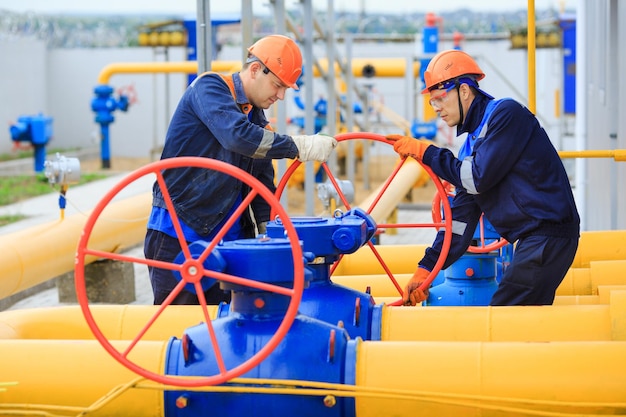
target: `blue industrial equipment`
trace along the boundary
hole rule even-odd
[[[369,215],[359,208],[355,208],[344,214],[333,218],[311,217],[289,217],[303,245],[303,249],[308,262],[306,270],[311,273],[310,283],[303,293],[299,310],[301,314],[333,324],[341,323],[351,337],[360,337],[366,340],[371,340],[371,327],[372,313],[376,306],[370,294],[362,292],[333,283],[330,278],[330,266],[339,259],[340,255],[353,253],[369,241],[376,231],[376,224]],[[279,238],[284,236],[284,228],[279,218],[278,219],[267,223],[267,236],[271,238]],[[228,305],[221,305],[218,309],[218,316],[228,315]],[[276,261],[268,257],[254,268],[265,269],[265,264]]]
[[[230,313],[211,322],[221,357],[217,358],[205,323],[186,330],[180,339],[174,338],[169,342],[164,372],[168,375],[189,376],[203,376],[221,373],[218,364],[221,360],[227,369],[234,368],[258,352],[276,331],[287,310],[289,297],[276,293],[220,281],[221,289],[232,291]],[[278,347],[264,359],[262,363],[244,374],[240,378],[264,378],[313,381],[332,383],[343,383],[348,337],[347,331],[339,326],[299,314]],[[258,415],[260,409],[264,415],[281,416],[293,415],[293,410],[300,410],[311,416],[343,416],[347,410],[354,410],[354,399],[337,397],[335,406],[329,407],[318,396],[304,395],[259,395],[249,392],[174,391],[166,390],[164,394],[165,416],[203,416],[209,409],[213,415]],[[220,243],[215,250],[225,262],[218,267],[228,274],[270,284],[289,287],[293,284],[294,262],[289,241],[283,237],[282,227],[273,227],[281,237],[277,238],[262,237]],[[338,229],[336,242],[341,246],[344,241],[350,247],[355,237],[352,227],[347,226],[346,236]],[[253,386],[229,381],[230,387]],[[341,302],[333,298],[333,304]],[[304,280],[311,278],[311,273]]]
[[[418,120],[414,120],[411,126],[411,135],[415,138],[424,138],[432,140],[436,137],[438,131],[436,122],[419,122]]]
[[[20,116],[15,124],[11,125],[9,129],[12,141],[16,142],[30,142],[34,149],[34,170],[38,173],[42,172],[44,168],[46,154],[45,147],[52,138],[53,130],[52,126],[53,119],[40,113],[37,115]]]
[[[496,278],[497,272],[497,253],[477,254],[467,253],[444,271],[445,281],[441,284],[430,288],[429,296],[425,303],[430,306],[487,306],[498,285]]]
[[[562,15],[560,18],[560,26],[562,30],[563,58],[563,107],[564,113],[572,115],[576,113],[575,99],[576,93],[576,19],[575,15]]]
[[[307,267],[313,274],[309,286],[303,293],[299,311],[304,315],[335,324],[341,322],[351,337],[360,337],[366,340],[371,340],[371,328],[372,312],[375,307],[374,301],[370,294],[361,292],[333,283],[330,278],[330,267],[344,254],[354,253],[374,236],[376,229],[375,221],[363,210],[356,208],[333,218],[309,217],[295,217],[290,218],[302,243],[305,254],[311,254]],[[280,219],[267,223],[267,236],[272,237],[282,237],[284,233]]]
[[[484,253],[465,253],[461,258],[444,270],[440,272],[432,284],[428,299],[422,304],[430,306],[488,306],[492,296],[498,286],[503,270],[511,261],[513,254],[513,245],[507,244],[503,248]],[[483,217],[482,224],[477,227],[472,238],[478,247],[482,245],[486,246],[501,239],[499,235],[488,220]]]
[[[111,167],[110,162],[110,147],[109,126],[114,120],[113,112],[118,109],[124,112],[127,111],[130,103],[128,95],[120,94],[117,100],[113,95],[114,90],[111,86],[105,85],[97,85],[94,90],[96,97],[91,102],[91,108],[96,114],[95,119],[96,123],[100,124],[101,130],[101,160],[102,168],[107,169]]]
[[[439,30],[437,26],[437,22],[438,18],[432,13],[426,13],[426,21],[423,30],[423,49],[424,57],[420,59],[420,79],[424,86],[424,73],[432,57],[438,52]]]

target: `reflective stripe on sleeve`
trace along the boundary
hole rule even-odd
[[[472,169],[473,157],[466,157],[462,162],[460,172],[461,182],[468,194],[479,194],[476,189],[475,184],[473,178]]]
[[[274,132],[270,131],[271,130],[264,129],[263,137],[254,155],[254,157],[260,158],[264,158],[267,154],[267,153],[271,148],[273,144],[275,136]]]

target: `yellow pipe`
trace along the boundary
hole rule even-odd
[[[515,341],[538,342],[573,341],[626,341],[626,286],[620,291],[616,290],[611,293],[611,304],[601,305],[518,306],[505,308],[491,307],[473,307],[435,306],[418,308],[382,306],[381,341],[485,341],[498,342]]]
[[[160,73],[186,73],[188,74],[197,73],[198,67],[197,62],[193,61],[184,61],[180,62],[151,62],[129,63],[114,63],[106,65],[100,72],[98,78],[98,84],[108,84],[111,77],[116,74]],[[241,70],[241,62],[237,61],[212,61],[211,66],[211,71],[222,72],[231,72]]]
[[[136,379],[137,375],[120,364],[95,340],[52,341],[48,340],[8,340],[0,342],[0,357],[2,358],[1,377],[3,381],[16,381],[17,385],[9,387],[6,392],[0,393],[0,415],[20,415],[9,410],[21,411],[23,415],[44,415],[33,412],[44,407],[48,408],[49,415],[68,415],[68,410],[63,407],[77,407],[81,410],[92,405],[117,387]],[[130,389],[113,398],[101,408],[89,413],[90,416],[124,416],[151,417],[163,415],[163,392],[156,390]],[[138,343],[133,349],[128,359],[149,371],[162,374],[164,364],[167,341],[152,341]],[[129,342],[112,342],[113,346],[121,350],[127,346]],[[75,409],[71,415],[78,415],[79,411]]]
[[[517,416],[559,415],[621,414],[626,403],[626,342],[554,342],[550,343],[506,342],[360,342],[357,348],[356,385],[362,390],[389,394],[356,397],[356,416],[363,417],[387,415],[401,416],[488,416],[513,415]]]
[[[398,202],[409,192],[418,180],[421,174],[424,170],[418,162],[412,158],[407,158],[388,187],[377,202],[375,207],[371,210],[370,214],[376,223],[385,223],[390,218],[392,213],[397,207]],[[358,206],[366,211],[370,209],[376,198],[380,194],[384,184],[381,184],[377,189],[361,202]]]
[[[626,259],[626,230],[612,230],[608,231],[586,231],[581,233],[578,249],[573,262],[572,267],[589,267],[591,261],[600,260],[622,260]]]
[[[626,149],[618,149],[614,150],[594,150],[572,151],[558,151],[559,156],[563,159],[572,158],[613,158],[615,161],[620,162],[626,161]]]
[[[570,268],[556,292],[556,296],[581,296],[598,295],[598,287],[626,285],[626,260],[613,260],[611,261],[594,261],[589,268]],[[345,275],[334,273],[332,277],[332,282],[360,291],[364,291],[369,287],[372,295],[376,300],[380,297],[398,297],[399,293],[388,276],[382,270],[369,273],[364,273]],[[392,272],[394,277],[400,286],[404,287],[414,271],[410,272],[397,273],[395,268],[397,261],[401,261],[401,259],[385,257],[388,252],[386,250],[380,251],[382,247],[377,247],[381,255]],[[367,259],[364,263],[373,269],[377,267],[382,269],[377,260]],[[357,262],[365,257],[353,261]]]
[[[64,306],[60,307],[13,310],[0,313],[0,339],[62,339],[73,340],[94,338],[93,334],[86,322],[80,306]],[[91,305],[90,310],[100,330],[108,340],[133,340],[155,314],[159,306],[127,305]],[[175,335],[181,336],[183,330],[204,321],[200,306],[183,306],[173,305],[165,309],[142,338],[142,340],[166,340]],[[208,306],[208,312],[211,319],[216,318],[217,306]]]
[[[394,274],[413,273],[417,267],[417,263],[423,256],[427,245],[379,245],[376,249]],[[384,270],[370,248],[366,246],[361,248],[356,252],[352,254],[344,256],[339,263],[333,274],[333,281],[336,276],[349,275],[360,275],[383,274]]]
[[[183,73],[190,74],[197,73],[198,67],[196,61],[183,61],[179,62],[163,62],[113,63],[106,65],[100,72],[98,76],[98,84],[108,84],[112,75],[119,74],[160,73]],[[351,68],[353,76],[363,77],[363,71],[366,66],[372,66],[375,71],[375,77],[404,77],[406,70],[406,58],[354,58],[351,62]],[[211,61],[211,70],[218,72],[235,72],[241,70],[241,62],[237,61]],[[413,67],[414,78],[419,75],[419,62],[414,62]],[[320,59],[319,62],[323,70],[327,70],[328,66],[328,59]],[[314,76],[318,77],[321,75],[318,69],[314,67],[313,72]],[[339,69],[338,64],[335,64],[336,68],[335,74],[339,74]]]
[[[87,217],[81,213],[61,220],[40,226],[6,235],[0,236],[0,298],[6,297],[73,270],[74,266],[74,257],[79,239],[82,233]],[[111,252],[120,252],[141,242],[145,235],[145,227],[151,204],[151,193],[145,193],[109,204],[100,217],[91,234],[90,249]]]

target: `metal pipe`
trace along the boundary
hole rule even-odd
[[[0,237],[0,298],[6,297],[61,275],[74,269],[74,254],[87,217],[83,214],[77,214],[64,219],[6,235]],[[146,221],[151,207],[151,193],[144,193],[110,204],[100,218],[91,236],[92,249],[110,252],[119,252],[134,246],[144,238]]]
[[[194,61],[184,61],[176,62],[173,61],[169,62],[162,62],[112,63],[105,66],[100,72],[98,76],[98,84],[108,84],[112,76],[116,74],[161,73],[186,73],[190,74],[198,72],[198,64]],[[363,77],[363,70],[367,65],[371,65],[375,67],[377,77],[404,77],[406,69],[406,58],[353,58],[351,61],[351,69],[354,76],[359,77]],[[242,65],[240,61],[211,61],[211,71],[222,72],[235,72],[240,70]],[[317,61],[324,72],[328,67],[328,59],[319,59]],[[317,67],[313,66],[313,76],[318,77],[323,75]],[[414,76],[419,75],[419,63],[413,63]],[[335,62],[336,73],[339,74],[339,67]]]
[[[88,326],[80,307],[76,305],[47,308],[37,308],[5,311],[0,313],[0,339],[85,340],[94,339],[93,333]],[[132,340],[155,315],[160,306],[146,305],[91,305],[90,310],[102,333],[108,340]],[[191,327],[204,320],[201,308],[197,306],[190,306],[170,305],[159,316],[141,340],[167,341],[173,334],[178,334],[181,329]],[[213,320],[217,315],[217,306],[208,306],[208,313]]]
[[[383,306],[382,319],[380,323],[381,341],[471,341],[494,342],[522,341],[530,342],[583,341],[626,341],[626,286],[620,291],[614,291],[610,304],[586,305],[530,306],[514,306],[506,308],[486,307],[442,307],[412,308]]]
[[[88,414],[95,416],[126,416],[151,417],[163,415],[163,392],[159,390],[123,389],[115,395],[107,394],[137,379],[137,375],[123,366],[107,353],[96,340],[76,340],[69,342],[65,340],[7,340],[0,343],[0,356],[2,360],[2,381],[16,381],[16,385],[1,393],[0,408],[0,415],[28,415],[39,414],[33,411],[43,409],[52,415],[78,415],[87,408],[92,408]],[[148,341],[137,344],[133,349],[133,361],[143,368],[156,373],[162,373],[165,361],[165,354],[168,341]],[[123,351],[129,342],[111,342],[118,350]],[[93,407],[95,403],[102,401],[101,407]]]

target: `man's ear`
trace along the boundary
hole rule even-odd
[[[257,61],[251,63],[249,69],[253,78],[255,78],[258,74],[258,72],[261,68],[261,64]]]

